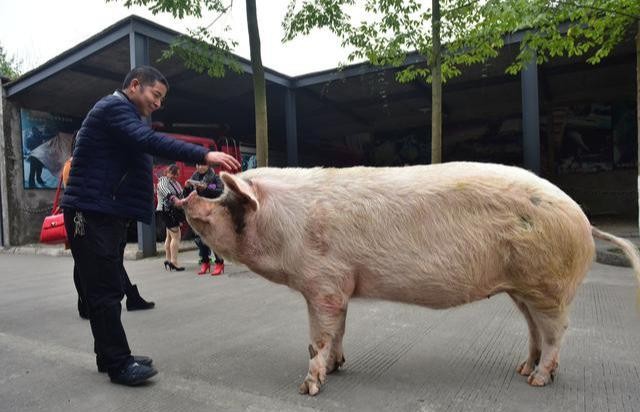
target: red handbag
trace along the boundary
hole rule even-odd
[[[67,242],[67,235],[64,220],[64,216],[58,205],[62,182],[62,177],[60,180],[56,193],[52,210],[51,215],[45,217],[42,227],[40,237],[40,242],[47,244],[58,244]]]

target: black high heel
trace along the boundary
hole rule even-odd
[[[170,269],[170,271],[184,271],[185,269],[185,267],[180,267],[176,266],[171,262],[167,262],[168,266]]]
[[[169,271],[171,267],[171,263],[169,261],[165,260],[164,263],[165,270]]]

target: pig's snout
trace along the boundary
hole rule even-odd
[[[193,204],[193,201],[197,194],[194,190],[186,198],[177,200],[174,204],[178,207],[181,207],[187,210],[188,210],[190,205]]]

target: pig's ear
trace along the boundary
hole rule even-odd
[[[228,173],[222,172],[220,176],[226,187],[248,203],[249,207],[254,211],[258,209],[258,201],[255,192],[251,186],[243,179]]]

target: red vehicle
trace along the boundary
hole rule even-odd
[[[195,173],[196,169],[195,164],[192,164],[179,161],[173,161],[154,156],[153,178],[154,190],[154,210],[157,203],[157,190],[156,188],[159,177],[163,175],[167,167],[171,164],[176,164],[180,170],[179,180],[180,184],[184,187],[185,182]],[[187,142],[200,145],[211,151],[218,151],[219,147],[214,139],[173,133],[162,133],[168,136]],[[234,139],[222,138],[218,140],[221,141],[220,150],[233,156],[239,161],[242,161],[239,148]],[[163,241],[166,235],[164,225],[161,219],[156,214],[156,237],[158,241]],[[183,238],[191,236],[191,231],[187,223],[183,223],[181,230]],[[216,173],[220,173],[220,167],[214,167]]]
[[[154,157],[153,177],[154,189],[157,184],[159,177],[163,175],[168,165],[172,164],[176,164],[180,171],[180,175],[179,182],[184,186],[185,181],[190,178],[192,174],[196,171],[195,164],[190,164],[179,161],[174,161],[165,159],[158,157]],[[216,143],[213,139],[180,134],[167,133],[163,133],[164,135],[176,138],[176,139],[203,146],[209,150],[217,151],[218,147]],[[215,168],[216,173],[219,173],[219,168]]]

